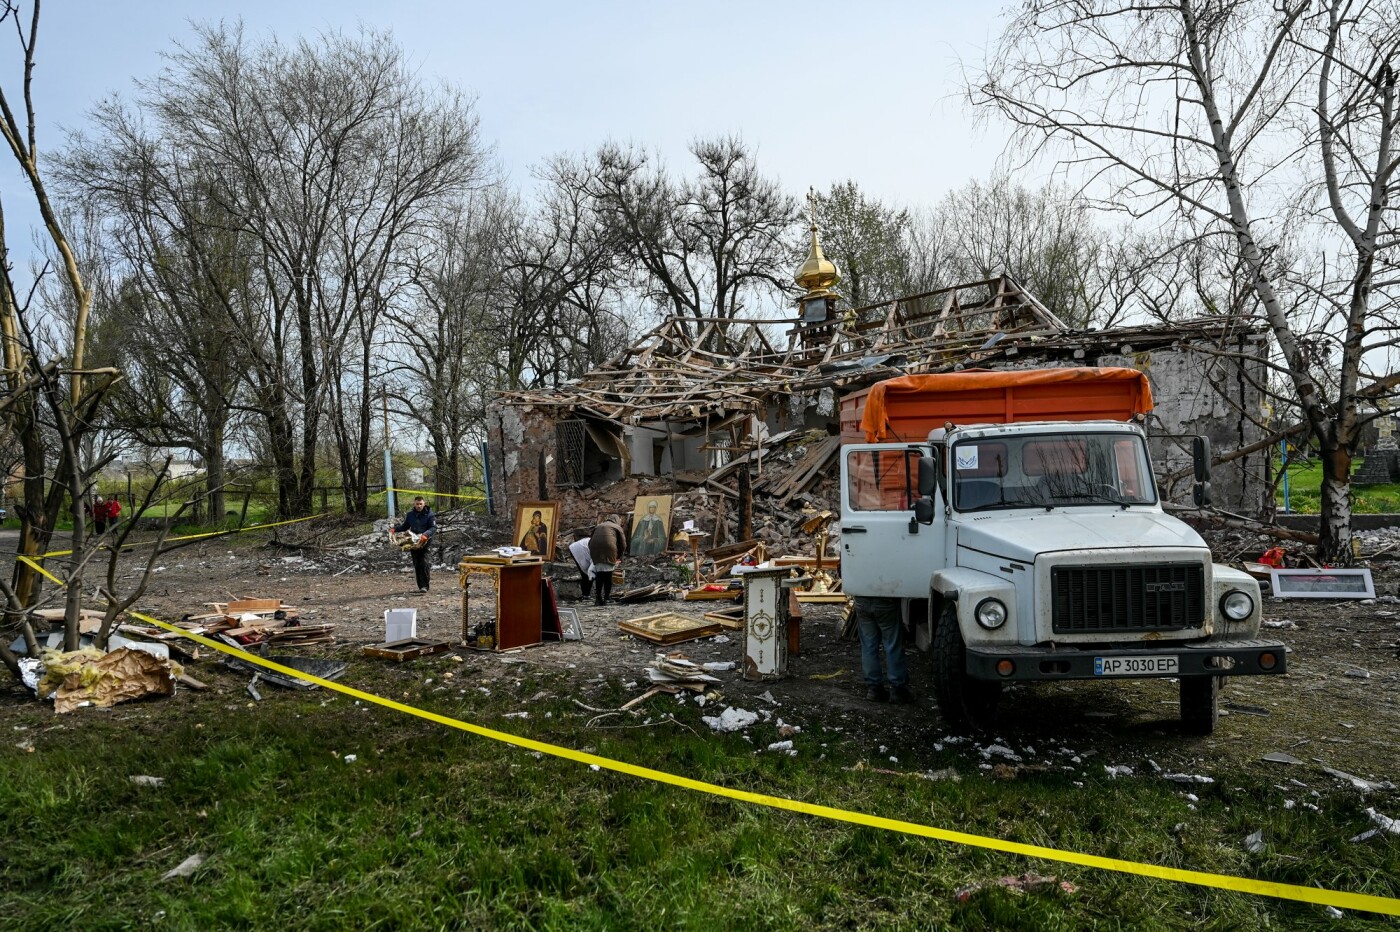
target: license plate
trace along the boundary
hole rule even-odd
[[[1096,676],[1135,676],[1174,675],[1178,673],[1178,657],[1175,655],[1133,656],[1099,657],[1094,658],[1094,671]]]

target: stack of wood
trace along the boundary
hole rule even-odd
[[[303,624],[298,609],[284,604],[280,599],[237,599],[224,603],[207,603],[212,612],[186,616],[176,626],[192,633],[215,637],[239,648],[265,643],[283,646],[312,646],[334,643],[335,624]],[[177,640],[181,635],[159,629],[134,626],[123,626],[124,630],[161,641]]]
[[[778,509],[784,509],[794,496],[806,491],[823,476],[834,462],[840,443],[839,436],[831,436],[809,445],[806,454],[790,467],[771,470],[754,488],[755,492],[767,495],[775,499],[771,507]]]

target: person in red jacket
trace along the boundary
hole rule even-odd
[[[114,497],[108,501],[99,495],[90,509],[95,531],[99,535],[105,532],[109,524],[115,526],[121,511],[120,502]]]
[[[108,524],[114,527],[118,522],[121,511],[121,505],[119,500],[114,496],[105,503],[107,508],[106,515]]]

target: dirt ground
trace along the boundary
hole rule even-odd
[[[1373,565],[1379,598],[1363,602],[1265,599],[1266,621],[1284,624],[1265,631],[1288,644],[1290,673],[1283,676],[1234,678],[1226,683],[1221,722],[1211,738],[1188,737],[1179,731],[1174,681],[1081,682],[1014,687],[1003,702],[996,739],[1014,748],[1050,742],[1096,754],[1104,763],[1155,764],[1166,770],[1204,774],[1223,767],[1269,772],[1281,765],[1260,763],[1264,753],[1279,752],[1383,783],[1400,777],[1400,564]],[[302,610],[305,621],[336,623],[336,645],[298,651],[372,665],[359,648],[382,640],[385,608],[416,606],[420,637],[460,641],[460,590],[450,565],[435,567],[431,594],[417,594],[407,556],[381,552],[358,564],[336,568],[287,548],[251,539],[202,543],[166,555],[141,607],[170,621],[231,597],[279,597]],[[716,704],[777,711],[790,722],[842,728],[877,747],[910,747],[944,741],[949,736],[930,695],[930,658],[913,651],[909,664],[918,702],[910,707],[866,702],[857,642],[840,638],[840,606],[807,605],[799,650],[785,679],[753,683],[724,672]],[[582,642],[559,642],[497,655],[475,654],[482,685],[519,676],[524,668],[565,672],[577,682],[582,702],[602,679],[621,682],[636,696],[646,690],[645,664],[661,649],[617,630],[618,621],[667,610],[697,616],[721,603],[662,601],[600,607],[577,599],[576,575],[562,563],[554,565],[562,606],[577,609],[585,635]],[[669,647],[699,661],[743,661],[740,632]],[[0,690],[0,719],[34,702],[16,685]],[[660,695],[643,708],[655,710],[677,700]],[[189,665],[195,676],[214,661],[205,659]],[[160,714],[180,714],[178,700]],[[473,597],[472,613],[487,610]]]

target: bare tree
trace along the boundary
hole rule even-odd
[[[149,449],[192,449],[205,463],[205,492],[211,517],[222,517],[225,510],[225,448],[236,411],[247,356],[231,322],[230,307],[257,301],[250,239],[231,229],[224,214],[208,195],[207,175],[196,166],[182,166],[168,155],[160,141],[146,137],[134,116],[110,101],[93,115],[101,136],[93,140],[76,135],[58,161],[57,173],[69,201],[99,213],[103,222],[88,228],[109,261],[107,274],[98,280],[94,335],[95,354],[127,375],[114,396],[110,417],[111,425]]]
[[[1331,561],[1350,560],[1351,515],[1350,470],[1366,422],[1378,413],[1365,404],[1391,396],[1400,379],[1388,373],[1394,339],[1396,144],[1396,57],[1400,50],[1400,28],[1392,5],[1344,0],[1265,2],[1101,2],[1097,0],[1032,0],[1012,15],[997,51],[970,84],[970,98],[1016,124],[1033,152],[1053,150],[1101,206],[1139,217],[1170,216],[1178,239],[1229,243],[1257,297],[1261,316],[1274,335],[1283,372],[1324,461],[1320,555]],[[1325,261],[1308,263],[1311,275],[1298,275],[1280,259],[1279,247],[1293,239]]]
[[[759,172],[754,154],[736,136],[693,142],[690,150],[699,165],[698,177],[677,181],[648,154],[611,143],[600,148],[578,180],[593,202],[609,234],[636,271],[637,282],[652,301],[669,313],[682,318],[710,317],[722,319],[739,317],[755,304],[781,296],[790,286],[794,225],[798,216],[796,201]]]
[[[37,654],[38,642],[30,610],[61,595],[64,607],[64,648],[70,650],[78,647],[85,569],[97,552],[97,540],[87,533],[83,501],[99,462],[87,462],[81,449],[101,421],[108,394],[121,377],[113,368],[91,368],[86,360],[92,291],[83,276],[80,258],[62,216],[49,197],[45,176],[40,170],[32,82],[41,6],[35,2],[26,21],[17,4],[6,2],[0,7],[0,25],[14,25],[22,64],[22,119],[15,111],[9,89],[0,83],[0,130],[37,203],[45,232],[45,246],[59,257],[60,304],[38,312],[30,301],[49,270],[42,268],[34,288],[22,293],[16,286],[0,209],[0,336],[3,340],[5,394],[0,399],[0,422],[5,436],[18,438],[23,449],[24,497],[17,508],[22,528],[13,576],[0,580],[4,635],[0,637],[0,661],[14,674],[19,675],[19,659],[7,646],[11,633],[18,628],[30,656]],[[64,561],[51,560],[44,573],[65,572],[64,584],[45,596],[39,567],[58,518],[65,507],[72,513],[71,550]],[[123,599],[104,588],[108,609]],[[135,589],[143,588],[149,567]],[[109,581],[116,571],[109,562]]]
[[[134,108],[113,99],[97,109],[98,138],[74,140],[66,174],[75,190],[98,194],[113,212],[118,237],[137,240],[127,258],[145,293],[170,306],[177,295],[182,316],[202,315],[189,337],[214,340],[196,348],[178,340],[164,360],[194,348],[203,363],[215,352],[234,364],[243,384],[235,399],[223,383],[192,386],[214,434],[217,403],[257,415],[274,466],[281,514],[309,513],[325,434],[332,438],[349,510],[365,510],[374,404],[385,368],[381,317],[404,283],[401,259],[408,241],[423,231],[434,206],[483,181],[486,158],[471,103],[455,90],[425,88],[388,35],[365,32],[354,38],[331,33],[315,41],[250,43],[239,27],[197,26],[194,41],[176,48],[160,76],[141,83]]]
[[[514,204],[497,192],[480,192],[441,210],[428,234],[416,243],[406,258],[408,283],[399,300],[385,312],[395,328],[398,364],[392,378],[396,409],[417,423],[426,431],[436,459],[435,490],[452,494],[459,490],[473,443],[484,439],[485,407],[499,367],[499,323],[493,314],[494,294],[501,289],[501,232],[511,221]]]

